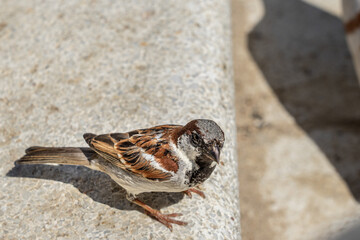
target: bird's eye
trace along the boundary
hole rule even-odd
[[[194,146],[198,146],[199,145],[201,140],[198,134],[195,133],[191,135],[191,139],[192,143]]]

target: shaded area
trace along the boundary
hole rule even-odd
[[[264,0],[265,16],[249,35],[249,46],[251,53],[280,102],[293,117],[297,123],[313,140],[327,157],[347,184],[354,197],[359,201],[360,195],[360,90],[346,41],[342,22],[338,18],[299,0]]]
[[[342,233],[339,234],[335,237],[330,238],[329,240],[358,240],[360,235],[360,226],[358,222],[357,224],[356,224],[348,229],[343,230]]]
[[[85,194],[97,202],[108,205],[110,207],[122,210],[136,210],[143,212],[142,208],[138,207],[137,205],[133,204],[126,199],[126,191],[122,188],[107,175],[103,173],[80,166],[75,166],[61,165],[57,166],[45,165],[37,165],[17,165],[7,173],[7,176],[12,177],[22,177],[44,179],[53,180],[71,184],[79,190],[80,192]],[[158,209],[172,205],[180,201],[184,197],[184,193],[144,193],[139,195],[139,199],[143,200],[153,208]]]

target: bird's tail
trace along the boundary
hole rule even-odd
[[[16,161],[16,164],[56,164],[73,165],[77,165],[90,166],[90,160],[94,158],[96,154],[92,149],[88,148],[64,147],[60,148],[46,147],[42,147],[34,146],[26,149],[26,153],[23,157]]]

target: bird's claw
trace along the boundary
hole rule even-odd
[[[172,224],[175,224],[183,226],[187,225],[187,222],[185,222],[173,219],[175,217],[182,216],[182,214],[178,213],[167,214],[163,214],[159,211],[158,210],[154,210],[153,212],[146,211],[147,214],[152,217],[159,221],[159,222],[163,224],[170,229],[171,232],[172,230]]]
[[[192,192],[197,194],[203,198],[205,198],[205,194],[201,191],[195,188],[191,188],[182,192],[184,193],[190,198],[192,198]]]

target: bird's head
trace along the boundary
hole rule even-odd
[[[214,121],[205,119],[197,119],[191,121],[184,126],[179,132],[176,140],[177,142],[177,147],[181,149],[186,155],[189,159],[195,161],[199,161],[212,165],[214,162],[219,163],[220,159],[220,152],[223,146],[225,140],[223,131]]]

